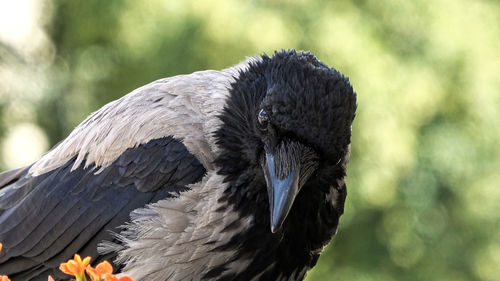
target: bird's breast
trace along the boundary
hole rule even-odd
[[[252,260],[252,255],[242,259],[233,259],[237,254],[238,249],[221,249],[225,244],[233,239],[237,234],[245,232],[254,225],[254,217],[250,215],[243,217],[229,205],[220,200],[227,186],[223,181],[223,176],[218,175],[214,172],[208,172],[202,181],[189,186],[190,190],[180,193],[178,197],[162,200],[145,208],[134,211],[131,215],[132,221],[118,237],[124,244],[120,246],[116,245],[118,252],[118,261],[125,263],[123,273],[132,276],[137,280],[167,280],[182,280],[186,278],[203,279],[214,268],[224,267],[224,274],[237,274],[245,268]],[[102,247],[104,251],[110,251],[112,246],[108,244]]]

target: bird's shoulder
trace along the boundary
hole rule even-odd
[[[30,168],[30,174],[39,175],[61,166],[72,158],[77,156],[72,168],[78,167],[82,162],[86,166],[95,165],[105,168],[116,160],[126,150],[146,143],[151,140],[170,136],[182,141],[189,151],[195,155],[207,169],[211,169],[216,147],[213,132],[219,127],[221,123],[218,117],[224,106],[226,97],[229,93],[228,89],[234,78],[229,72],[225,71],[206,70],[184,75],[180,75],[157,80],[139,88],[120,98],[105,105],[90,115],[72,131],[70,135],[45,155]]]

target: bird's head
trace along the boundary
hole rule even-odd
[[[347,78],[334,69],[326,66],[309,53],[290,51],[276,52],[272,57],[266,56],[251,62],[240,73],[230,90],[230,95],[221,118],[223,124],[216,134],[218,142],[223,152],[215,162],[221,167],[219,172],[227,176],[228,181],[238,180],[238,174],[251,173],[264,178],[269,202],[271,231],[276,232],[284,222],[297,196],[302,188],[307,188],[307,182],[318,175],[332,185],[336,176],[329,172],[347,156],[351,133],[351,125],[356,111],[356,96]]]

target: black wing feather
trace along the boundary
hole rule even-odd
[[[129,214],[133,210],[164,198],[175,196],[180,192],[186,190],[186,185],[200,181],[206,170],[181,142],[170,137],[163,137],[127,150],[112,164],[96,174],[99,168],[94,166],[84,168],[83,164],[71,172],[76,156],[62,166],[45,174],[35,177],[27,174],[29,167],[0,175],[0,210],[0,240],[4,245],[4,249],[0,256],[0,273],[10,275],[11,280],[46,280],[48,274],[64,278],[57,269],[60,263],[72,257],[75,252],[85,256],[92,256],[96,262],[104,258],[112,260],[113,255],[99,256],[97,252],[97,244],[105,240],[114,240],[110,231],[119,232],[119,226],[130,220]]]

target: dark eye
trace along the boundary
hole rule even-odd
[[[261,109],[258,114],[258,121],[261,129],[265,130],[265,128],[266,130],[268,125],[269,119],[269,118],[266,112],[262,109]]]

